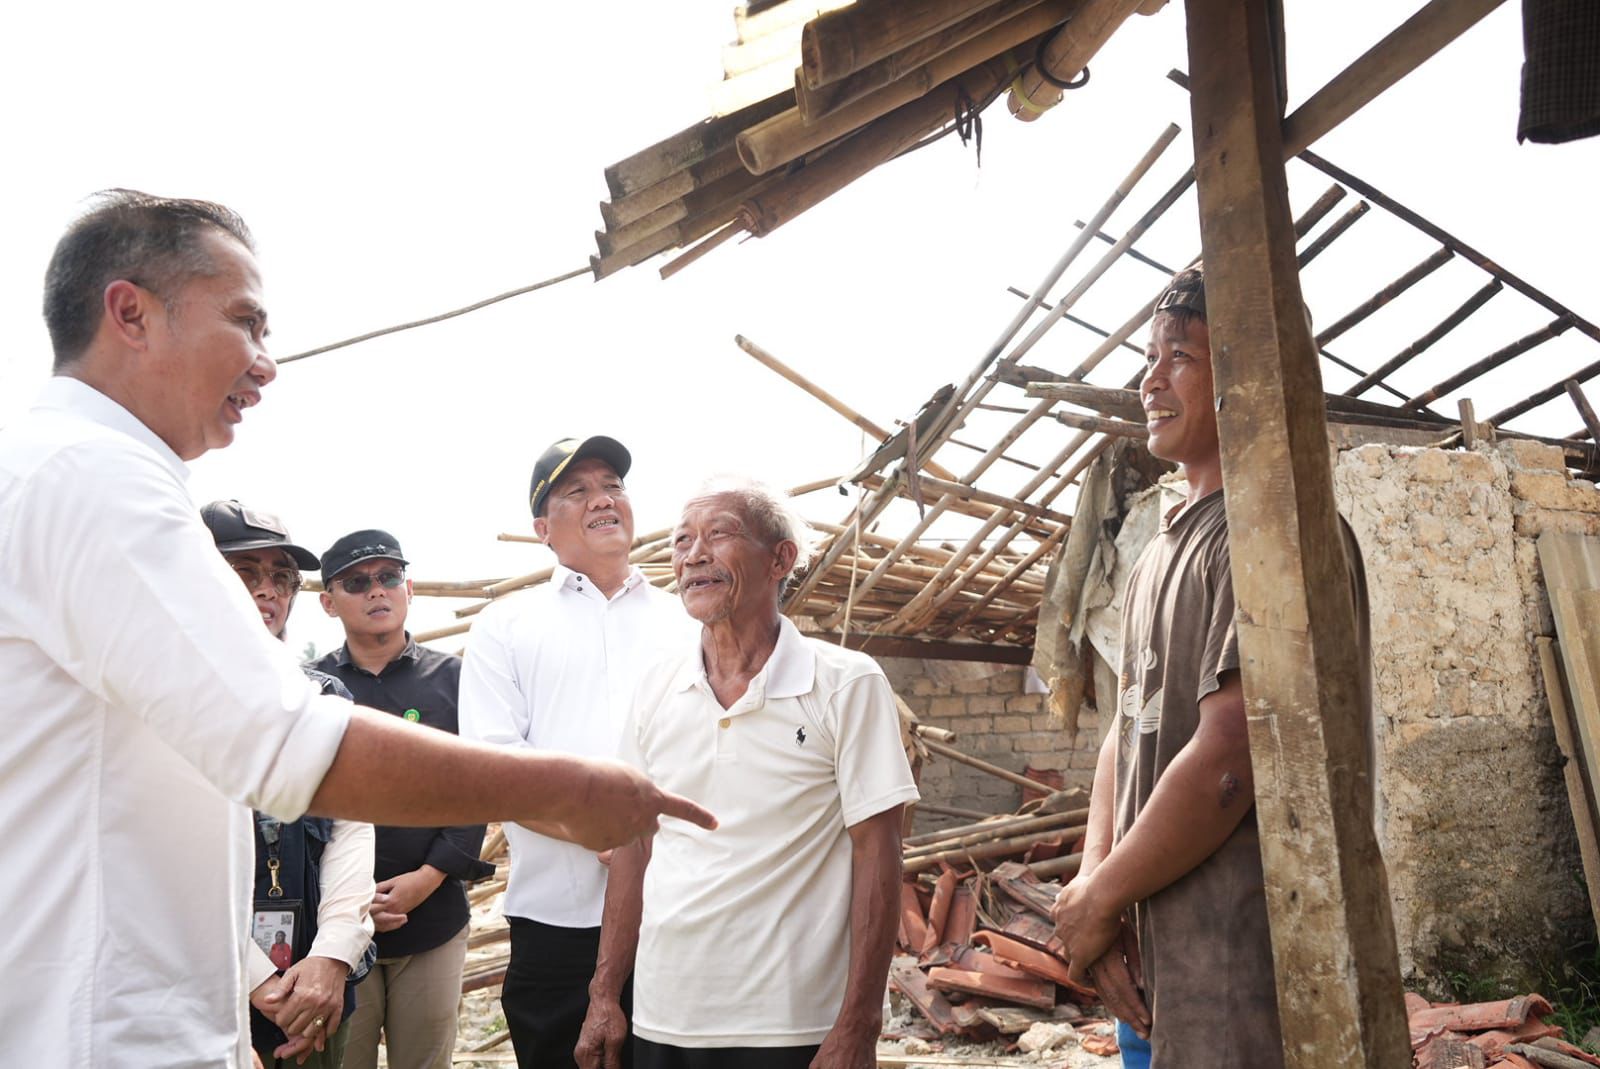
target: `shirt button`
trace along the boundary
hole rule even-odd
[[[730,727],[732,722],[730,718],[724,717],[719,722],[719,727],[726,729]]]

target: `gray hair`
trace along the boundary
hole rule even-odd
[[[713,497],[728,497],[734,499],[742,516],[770,547],[774,547],[782,541],[792,541],[797,547],[796,560],[784,580],[784,588],[811,563],[816,551],[817,533],[796,509],[789,494],[770,485],[744,475],[717,475],[705,481],[690,500],[700,500]]]

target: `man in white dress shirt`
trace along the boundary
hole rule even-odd
[[[235,428],[277,372],[264,347],[267,317],[249,232],[237,215],[218,205],[113,190],[68,229],[47,268],[44,305],[56,372],[30,411],[0,431],[0,672],[8,699],[0,717],[0,808],[9,823],[5,862],[0,868],[0,954],[16,981],[0,987],[0,1035],[6,1064],[182,1069],[250,1064],[246,1004],[248,906],[252,879],[251,807],[288,821],[309,812],[375,823],[455,824],[497,819],[542,821],[597,850],[651,833],[660,814],[715,823],[700,807],[662,793],[633,769],[557,756],[501,751],[426,732],[320,692],[266,628],[201,522],[185,485],[185,462],[231,442]]]
[[[634,520],[623,479],[632,464],[629,452],[613,438],[598,436],[553,442],[535,465],[529,493],[535,531],[559,561],[548,583],[488,606],[473,626],[464,659],[459,706],[461,735],[498,745],[609,758],[615,754],[639,672],[653,660],[691,638],[699,630],[674,597],[650,585],[630,559]],[[521,1069],[569,1066],[588,1005],[587,989],[595,967],[607,870],[595,853],[524,826],[505,825],[513,863],[503,908],[511,928],[511,955],[500,999]]]

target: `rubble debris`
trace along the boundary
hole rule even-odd
[[[1564,1029],[1543,1019],[1553,1011],[1550,1003],[1541,995],[1529,994],[1503,1000],[1472,1004],[1432,1003],[1416,993],[1407,992],[1405,999],[1415,1069],[1581,1069],[1600,1065],[1600,1059],[1561,1039]]]

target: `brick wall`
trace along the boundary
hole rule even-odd
[[[1091,708],[1084,711],[1074,745],[1061,727],[1052,724],[1044,695],[1025,693],[1025,669],[1018,666],[895,658],[878,658],[894,688],[923,722],[957,732],[957,749],[1018,774],[1026,768],[1061,770],[1065,786],[1090,787],[1099,735],[1097,718]],[[987,813],[1012,812],[1021,802],[1021,788],[976,769],[936,756],[924,764],[920,778],[924,800]],[[920,831],[962,821],[919,813],[917,827]]]

